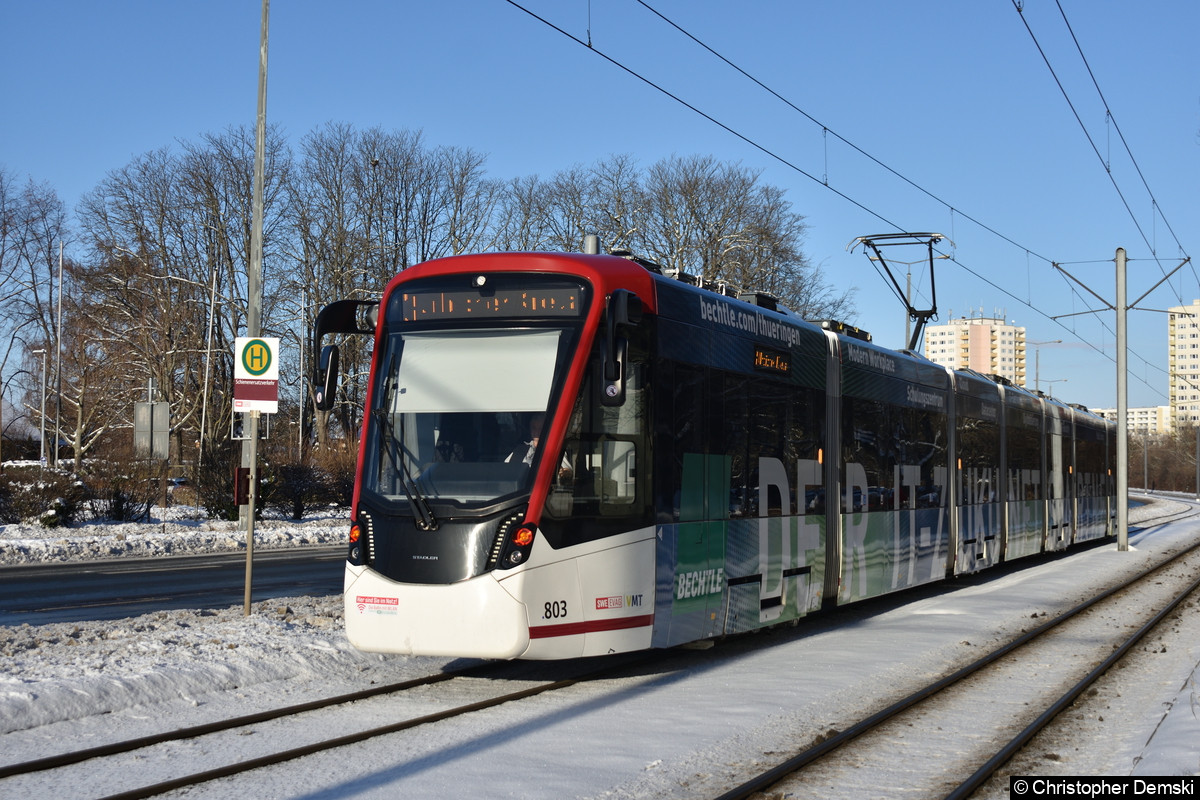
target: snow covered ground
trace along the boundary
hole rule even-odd
[[[407,757],[420,768],[382,769],[377,755],[296,761],[283,772],[235,778],[239,795],[318,798],[468,795],[463,786],[491,786],[491,796],[630,798],[689,797],[707,781],[719,785],[720,766],[762,759],[804,736],[827,714],[852,714],[875,702],[879,683],[940,673],[968,646],[1005,633],[1083,593],[1079,587],[1104,584],[1158,560],[1164,552],[1200,538],[1200,521],[1149,528],[1133,537],[1131,554],[1106,545],[1041,563],[1002,578],[928,596],[855,622],[854,632],[817,623],[784,646],[740,647],[736,659],[715,648],[708,665],[682,679],[633,679],[620,699],[584,704],[576,714],[545,713],[545,730],[510,754],[500,743],[478,744],[473,730],[465,743],[432,745],[429,754]],[[277,599],[257,604],[249,618],[238,607],[159,612],[117,621],[0,627],[0,764],[335,694],[439,671],[452,660],[363,654],[349,646],[342,628],[340,596]],[[1105,699],[1107,727],[1075,742],[1076,755],[1048,768],[1059,774],[1200,775],[1200,616],[1193,602],[1168,649],[1154,656],[1163,678],[1141,680],[1126,674],[1127,687]],[[0,527],[0,564],[240,549],[236,524],[162,519],[144,526],[89,526],[64,532],[14,526]],[[257,527],[256,547],[338,543],[346,533],[344,516],[299,523],[267,522]],[[52,793],[60,799],[94,796],[87,781],[45,786],[36,776],[0,791]],[[211,768],[210,752],[202,748],[172,754],[177,774]],[[673,735],[638,739],[647,719],[672,720]],[[188,797],[222,797],[230,783],[189,792]],[[503,731],[504,711],[490,717]],[[355,779],[368,764],[381,769]]]
[[[36,524],[0,525],[0,563],[5,565],[129,557],[145,557],[226,552],[244,549],[245,537],[237,522],[206,519],[202,509],[178,505],[165,509],[153,506],[150,522],[116,524],[86,523],[70,528],[45,528]],[[349,525],[347,511],[333,509],[299,520],[265,519],[256,521],[255,549],[273,549],[300,546],[342,544]]]

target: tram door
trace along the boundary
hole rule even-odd
[[[1046,421],[1046,456],[1048,509],[1047,550],[1063,550],[1071,543],[1072,522],[1068,494],[1068,474],[1071,470],[1070,451],[1064,447],[1063,420],[1056,407],[1049,406]]]
[[[677,531],[675,570],[675,604],[674,615],[677,620],[686,615],[691,638],[706,638],[724,633],[725,557],[731,462],[731,456],[688,453],[683,456],[682,484],[680,494],[680,520]]]

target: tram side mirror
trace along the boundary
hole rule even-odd
[[[326,335],[333,334],[373,335],[377,326],[379,311],[379,303],[372,300],[340,300],[324,306],[316,317],[313,333],[314,352]],[[314,402],[317,410],[326,411],[333,407],[338,384],[339,352],[337,345],[321,346],[320,355],[314,370]]]
[[[640,298],[628,290],[616,289],[609,298],[607,306],[607,325],[602,370],[601,404],[607,406],[621,406],[625,400],[625,387],[628,356],[628,341],[623,332],[638,325],[642,319],[643,307]]]
[[[318,360],[314,383],[315,389],[314,402],[317,410],[327,411],[333,408],[337,389],[339,365],[339,349],[337,345],[330,344],[323,347]]]

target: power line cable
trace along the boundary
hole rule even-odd
[[[734,129],[613,58],[592,44],[582,40],[513,0],[504,0],[511,5],[599,56],[618,68],[697,114],[749,145],[789,168],[818,183],[823,183],[818,178],[773,151]],[[900,226],[835,188],[827,186],[828,189],[856,207],[898,230],[903,230]]]
[[[637,2],[667,24],[734,70],[807,119],[822,128],[823,136],[830,134],[853,150],[949,210],[952,220],[956,213],[986,231],[1031,255],[1053,266],[1056,262],[1022,245],[1011,238],[954,206],[931,191],[925,188],[844,137],[717,51],[712,47],[654,8],[645,0],[637,0]],[[1064,283],[1071,293],[1083,299],[1076,288],[1064,279]],[[1018,300],[1030,308],[1034,308],[1030,303]],[[828,187],[827,176],[822,183]],[[1116,334],[1105,326],[1109,333]]]
[[[1022,245],[1011,238],[954,206],[931,191],[925,188],[836,132],[772,88],[739,66],[643,0],[636,1],[664,22],[765,91],[822,129],[823,138],[830,134],[853,150],[949,210],[952,221],[956,213],[979,227],[1018,248],[1024,250],[1027,256],[1032,255],[1052,266],[1057,262]],[[1052,316],[1039,310],[1027,301],[1022,301],[1006,291],[1011,297],[1049,318]],[[1063,279],[1068,291],[1083,300],[1076,287]],[[951,259],[972,274],[979,275],[956,260]],[[1115,333],[1100,319],[1100,324],[1115,337]],[[828,187],[827,175],[820,183]]]
[[[584,41],[513,0],[504,0],[510,5],[602,58],[611,64],[707,120],[718,127],[788,168],[823,186],[855,207],[876,218],[899,232],[904,230],[901,226],[810,173],[761,144],[724,123],[602,51],[591,41]],[[951,256],[946,256],[949,260],[984,282],[1021,304],[1058,325],[1114,363],[1116,358],[1107,354],[1093,342],[1084,339],[1047,312],[1033,305],[1031,301],[1022,299]],[[835,133],[838,138],[871,160],[953,211],[954,207],[934,195]],[[959,214],[1002,239],[1053,265],[1053,261],[1032,251],[958,210]],[[680,28],[679,30],[712,52],[717,54]],[[1148,360],[1135,352],[1129,351],[1140,360],[1148,364]],[[1161,395],[1161,391],[1143,381],[1147,387]],[[1113,331],[1100,319],[1100,323],[1109,334]],[[735,67],[740,72],[761,85],[757,80]],[[671,22],[654,10],[650,10],[674,26]],[[810,119],[814,119],[802,110],[795,109]],[[1072,289],[1073,293],[1079,297],[1078,292]]]
[[[1152,254],[1155,254],[1155,250],[1125,195],[1112,172],[1110,164],[1106,162],[1089,130],[1084,123],[1074,103],[1050,61],[1045,51],[1024,14],[1024,10],[1019,0],[1011,0],[1035,46],[1051,74],[1062,95],[1098,159],[1140,236]],[[1177,290],[1177,298],[1182,306],[1183,301]],[[1164,266],[1159,262],[1160,270],[1166,275]],[[1111,111],[1108,118],[1112,119]]]
[[[1076,35],[1059,0],[1055,0],[1060,14],[1100,99],[1105,108],[1106,119],[1110,120],[1120,140],[1152,203],[1152,217],[1156,215],[1161,218],[1181,254],[1186,257],[1187,252],[1164,213],[1130,147],[1113,113]],[[1165,268],[1160,262],[1155,248],[1151,245],[1150,250],[1161,271],[1165,272]],[[1200,277],[1192,263],[1190,269],[1198,285],[1200,285]],[[1181,305],[1185,304],[1177,289],[1176,296]]]
[[[948,209],[952,215],[956,213],[988,232],[1016,247],[1033,255],[1049,264],[1053,263],[1051,259],[1033,251],[954,206],[929,190],[925,188],[839,134],[780,94],[652,7],[644,0],[637,0],[637,2],[666,23],[755,84],[816,125],[820,126],[824,134],[831,134],[839,141],[920,192]]]
[[[1094,73],[1068,20],[1060,2],[1056,0],[1061,15],[1087,71],[1111,121],[1147,193],[1150,197],[1154,208],[1158,210],[1158,216],[1161,217],[1181,253],[1186,256],[1186,251],[1162,210],[1145,176],[1120,128]]]
[[[775,90],[653,7],[645,0],[636,1],[664,22],[765,91],[822,129],[823,138],[830,134],[853,150],[949,210],[952,218],[956,212],[982,229],[1013,245],[1053,266],[1056,262],[1020,244],[1011,238],[970,215],[963,212],[934,193],[928,190],[833,130]],[[1048,313],[1039,309],[1029,300],[1022,300],[952,257],[946,256],[949,260],[1018,302],[1046,317],[1078,338],[1078,334]],[[1059,275],[1069,292],[1084,302],[1089,312],[1095,313],[1101,310],[1092,308],[1073,285],[1059,271]],[[1115,338],[1115,333],[1103,320],[1097,319],[1102,327]],[[1093,343],[1084,341],[1092,348],[1103,354]],[[827,176],[820,182],[828,186]],[[1150,366],[1149,362],[1139,355],[1143,362]]]

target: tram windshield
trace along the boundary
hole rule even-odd
[[[541,455],[541,434],[552,395],[570,361],[569,349],[575,337],[575,326],[448,329],[394,332],[387,336],[377,368],[375,400],[363,468],[363,488],[393,501],[450,503],[478,507],[529,490],[533,469]]]

